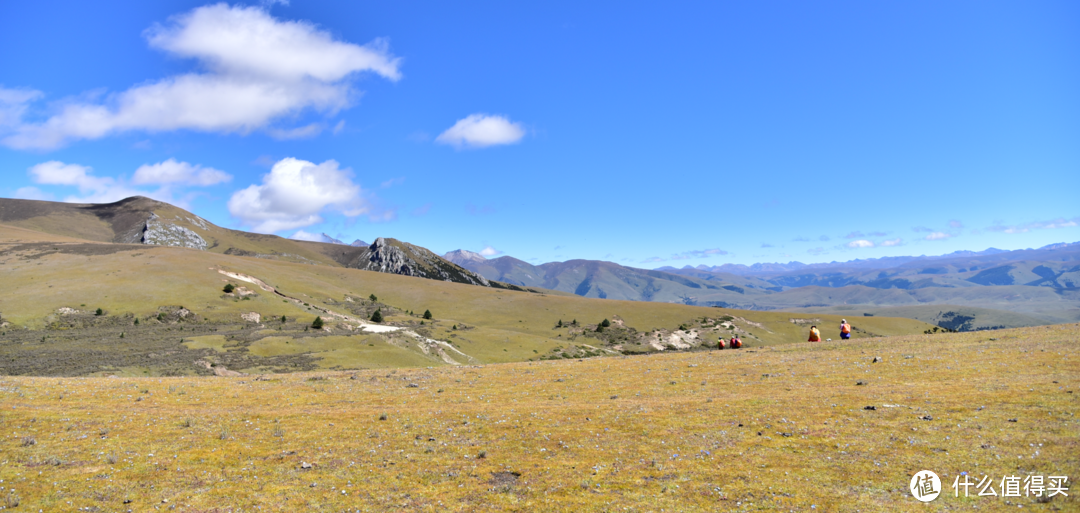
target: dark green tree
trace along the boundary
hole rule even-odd
[[[134,323],[134,325],[139,325],[139,321],[140,322],[138,318],[135,318]]]
[[[603,332],[604,328],[605,327],[601,324],[598,324],[595,331],[598,333],[601,332]]]
[[[557,328],[561,328],[563,327],[563,323],[560,318],[559,322],[558,320]]]
[[[424,319],[429,320],[433,318],[432,314],[431,314],[430,310],[425,310],[423,317]]]
[[[95,313],[96,316],[102,316],[104,313],[102,309],[98,307]]]
[[[281,318],[281,322],[284,323],[288,322],[287,321],[287,319],[285,315],[284,314]]]
[[[610,327],[611,324],[609,320],[608,319],[604,319],[601,324],[604,328]]]
[[[226,284],[222,290],[226,293],[232,293],[234,290],[234,286],[230,283],[231,284]]]
[[[376,295],[372,293],[369,297],[369,299],[373,302],[377,302],[378,300],[377,296]]]
[[[372,315],[370,319],[372,322],[379,323],[383,322],[383,317],[381,313],[381,309],[377,309]]]
[[[313,322],[311,326],[312,328],[317,329],[322,329],[324,324],[323,320],[319,317],[317,316],[315,320]]]

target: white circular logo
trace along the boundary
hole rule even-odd
[[[909,487],[912,494],[917,500],[924,502],[930,502],[937,498],[941,492],[941,482],[937,474],[928,470],[922,470],[914,475],[911,480]]]

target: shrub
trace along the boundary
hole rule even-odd
[[[138,318],[137,317],[134,321],[134,325],[139,325],[139,321],[140,322]]]
[[[234,286],[230,283],[231,284],[226,284],[222,290],[226,293],[232,293],[234,290]]]
[[[102,309],[101,308],[97,308],[95,314],[97,316],[102,316],[104,313]]]
[[[381,309],[377,309],[372,315],[370,320],[375,323],[379,323],[383,322],[383,317],[381,313]]]
[[[372,293],[369,297],[369,299],[373,302],[377,302],[378,300],[377,296],[376,295]]]
[[[324,324],[323,319],[322,321],[321,317],[316,317],[311,326],[312,328],[317,329],[322,329]]]
[[[424,319],[429,320],[433,318],[432,314],[431,314],[430,310],[425,310],[423,317]]]
[[[604,328],[610,327],[611,324],[609,320],[608,319],[604,319],[601,324]]]
[[[281,320],[282,323],[286,323],[287,321],[286,316],[284,315],[282,315]]]

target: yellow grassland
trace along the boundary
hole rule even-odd
[[[0,501],[19,501],[16,511],[241,511],[582,511],[841,511],[1014,510],[1020,505],[1040,511],[1078,511],[1080,455],[1078,324],[990,332],[901,336],[832,343],[776,345],[752,349],[470,366],[273,375],[259,377],[95,378],[0,377]],[[950,485],[960,472],[981,476],[1068,475],[1073,489],[1043,505],[1028,497],[954,497]],[[947,490],[930,506],[915,502],[907,488],[912,474],[925,468],[939,473]],[[377,291],[416,309],[432,300],[389,289]],[[356,286],[320,269],[308,274],[345,289]],[[380,280],[365,278],[363,290],[378,290]],[[638,323],[662,323],[642,312]],[[432,310],[454,311],[449,299]],[[511,327],[518,320],[510,314],[499,321]],[[466,316],[472,307],[461,307],[455,315]],[[556,305],[548,316],[566,315]],[[500,291],[503,303],[516,296]],[[278,285],[301,288],[282,279]]]

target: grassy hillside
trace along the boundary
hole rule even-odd
[[[186,374],[211,372],[200,361],[251,372],[409,365],[432,366],[635,353],[714,346],[719,336],[741,335],[748,348],[802,341],[806,338],[807,323],[837,326],[840,315],[817,315],[807,319],[790,313],[741,311],[673,304],[589,299],[556,292],[528,293],[336,267],[318,266],[169,247],[73,242],[13,242],[27,232],[0,226],[0,320],[8,325],[0,331],[0,372],[40,374],[61,367],[69,374]],[[855,321],[856,338],[924,332],[931,326],[915,320],[877,317]],[[366,320],[378,309],[385,318],[383,324],[403,328],[399,333],[358,332],[359,323],[331,317],[335,314]],[[223,351],[182,345],[185,338],[224,336]],[[275,293],[227,276],[222,271],[251,277],[277,289]],[[225,284],[248,288],[248,295],[224,294]],[[316,316],[326,317],[328,331],[309,328]],[[598,334],[595,326],[606,318],[614,322],[612,328]],[[449,343],[435,347],[408,334]],[[289,338],[262,345],[261,339],[272,336]],[[307,340],[320,337],[345,337],[336,341]],[[254,312],[259,321],[244,320]],[[421,317],[429,309],[434,319]]]
[[[13,511],[148,511],[175,507],[179,511],[252,510],[559,511],[845,511],[1004,510],[1075,511],[1080,508],[1074,476],[1080,467],[1080,423],[1076,417],[1080,365],[1075,349],[1080,327],[1066,325],[993,332],[911,336],[821,344],[794,344],[754,349],[445,368],[295,374],[257,378],[52,378],[0,377],[1,423],[0,505],[16,505]],[[1033,497],[954,497],[950,485],[959,474],[995,480],[1005,477],[1069,475],[1068,492],[1039,505]],[[937,472],[945,488],[933,504],[918,504],[907,489],[912,475],[923,468]]]
[[[804,309],[804,312],[830,313],[851,316],[856,319],[869,315],[873,316],[902,317],[914,319],[958,331],[968,331],[1044,325],[1049,323],[1044,319],[1008,311],[953,305],[932,304],[891,307],[880,307],[869,305],[848,305],[832,307]]]

